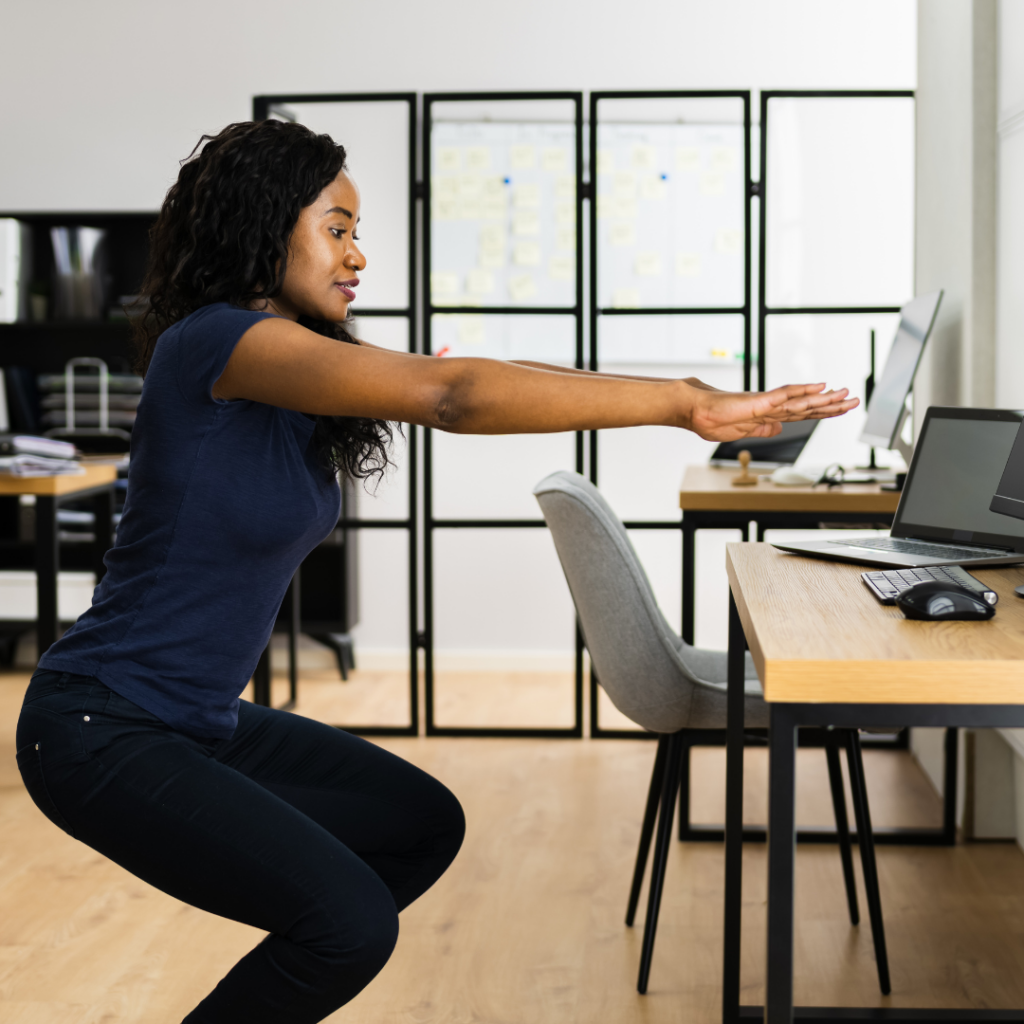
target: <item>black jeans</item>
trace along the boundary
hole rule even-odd
[[[457,799],[435,779],[397,757],[361,739],[302,717],[242,702],[236,732],[228,740],[199,740],[175,731],[94,678],[39,669],[28,688],[17,730],[17,761],[27,788],[39,809],[59,827],[162,891],[204,910],[266,930],[268,937],[238,962],[186,1019],[187,1024],[312,1024],[352,999],[385,965],[398,938],[398,913],[429,888],[454,859],[464,835],[464,817]]]

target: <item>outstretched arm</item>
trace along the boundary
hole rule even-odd
[[[368,417],[408,422],[459,433],[498,434],[555,432],[654,424],[684,427],[712,440],[729,440],[747,436],[773,436],[784,420],[837,416],[858,404],[844,391],[824,393],[824,385],[795,385],[762,394],[737,394],[702,390],[683,381],[646,381],[542,369],[485,359],[442,359],[398,353],[368,346],[342,344],[318,335],[289,320],[274,317],[252,326],[239,342],[213,392],[220,399],[248,399],[313,414]]]

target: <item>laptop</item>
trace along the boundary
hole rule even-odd
[[[820,421],[814,420],[783,422],[781,433],[769,438],[749,438],[720,443],[712,453],[710,465],[716,467],[739,467],[738,457],[741,450],[748,450],[751,454],[750,469],[771,469],[794,465]]]
[[[781,550],[831,560],[897,568],[949,565],[985,566],[1024,563],[1024,520],[1016,521],[991,511],[989,506],[1014,443],[1024,411],[933,407],[928,408],[889,537],[773,544]]]

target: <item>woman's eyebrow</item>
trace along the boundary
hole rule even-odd
[[[348,210],[339,206],[335,206],[326,211],[322,216],[328,216],[336,213],[340,213],[347,217],[350,220],[354,219],[352,213]]]

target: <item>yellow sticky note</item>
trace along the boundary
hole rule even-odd
[[[532,275],[528,274],[520,274],[511,276],[508,282],[508,291],[511,299],[518,302],[527,300],[536,294],[536,284]]]
[[[725,255],[735,255],[740,253],[742,246],[742,231],[735,229],[722,229],[716,232],[715,241],[715,246],[716,252]]]
[[[512,189],[514,208],[538,208],[541,204],[541,193],[540,184],[535,182],[515,184]]]
[[[677,171],[686,172],[696,171],[700,166],[701,161],[699,148],[692,146],[678,146],[675,152],[675,167]]]
[[[493,291],[494,287],[494,280],[493,275],[488,269],[473,269],[468,272],[466,279],[466,289],[469,294],[474,295],[486,295]]]
[[[724,195],[725,191],[725,176],[717,172],[708,172],[701,175],[699,188],[702,195],[709,197],[719,197]]]
[[[478,198],[482,195],[483,189],[483,180],[481,176],[474,174],[473,175],[465,174],[457,178],[458,186],[458,191],[460,198]]]
[[[556,231],[556,246],[557,250],[575,251],[576,247],[576,233],[574,229],[563,228]]]
[[[570,175],[559,175],[555,181],[555,196],[559,199],[567,199],[574,200],[576,195],[576,178]]]
[[[461,211],[460,205],[458,200],[454,198],[435,198],[432,204],[431,211],[431,216],[434,221],[441,221],[454,220],[459,218]]]
[[[701,269],[701,263],[699,255],[694,253],[677,253],[675,259],[675,272],[678,277],[690,277],[699,276]]]
[[[536,164],[536,151],[534,145],[519,144],[510,146],[510,161],[512,169],[520,170],[533,168]]]
[[[574,203],[562,201],[556,204],[555,211],[555,222],[558,227],[563,228],[574,228],[576,221],[576,209]]]
[[[640,195],[641,199],[649,201],[663,201],[667,195],[667,182],[658,175],[646,175],[641,179],[640,188]]]
[[[506,187],[504,180],[500,175],[489,175],[482,178],[482,190],[484,198],[496,198],[504,196]]]
[[[458,195],[458,178],[454,176],[438,176],[433,179],[431,186],[435,200],[443,198],[452,199]]]
[[[467,147],[465,151],[465,166],[467,170],[472,170],[480,172],[490,169],[491,156],[489,147],[485,146],[477,145]]]
[[[655,146],[646,144],[634,144],[631,149],[631,165],[635,170],[652,171],[656,169],[657,161],[657,152]]]
[[[432,297],[445,296],[451,296],[459,293],[459,276],[457,273],[448,271],[433,271],[431,274],[431,289]]]
[[[615,308],[638,308],[640,304],[640,297],[639,290],[635,288],[618,288],[613,291],[612,300],[612,306]]]
[[[636,178],[632,171],[618,171],[613,176],[613,185],[612,196],[616,199],[635,199],[637,193]]]
[[[512,261],[515,266],[536,266],[540,265],[541,259],[541,248],[539,243],[534,241],[521,241],[513,244],[512,257]]]
[[[610,225],[609,232],[609,243],[613,246],[620,247],[636,245],[636,229],[634,224],[630,222],[615,222]]]
[[[479,220],[482,216],[482,199],[478,196],[472,196],[460,199],[460,219],[467,220]]]
[[[505,239],[505,234],[503,225],[488,224],[481,226],[479,234],[479,239],[481,246],[492,246],[503,247]]]
[[[729,171],[735,166],[737,158],[737,152],[733,147],[718,146],[711,149],[709,157],[709,167],[714,170],[721,172]]]
[[[643,252],[637,254],[634,263],[634,273],[639,277],[655,277],[662,275],[662,263],[661,254],[656,252]]]
[[[512,216],[512,231],[513,235],[521,236],[536,235],[540,233],[540,219],[537,211],[531,210],[515,210]]]
[[[437,169],[440,171],[456,171],[460,169],[461,163],[461,155],[459,147],[445,146],[437,148]]]
[[[546,147],[543,152],[542,164],[543,170],[550,172],[557,172],[564,171],[568,165],[568,151],[563,147]]]
[[[714,359],[730,359],[731,355],[730,351],[726,349],[716,348],[712,348],[710,351],[710,356]]]
[[[607,149],[599,149],[597,152],[597,173],[602,174],[614,171],[615,161],[614,152]]]
[[[460,344],[472,346],[481,346],[485,340],[484,316],[475,315],[458,316],[457,336]]]
[[[637,216],[637,202],[633,199],[612,197],[610,205],[609,216],[615,219],[630,220],[635,220]]]
[[[491,246],[481,245],[478,254],[478,264],[480,268],[492,270],[504,268],[505,263],[505,251],[503,246]]]
[[[506,198],[503,193],[496,197],[486,196],[480,201],[480,219],[489,221],[498,220],[504,220],[506,213]]]
[[[575,266],[575,262],[572,256],[555,255],[549,258],[548,273],[551,280],[560,281],[572,281],[574,277]]]

